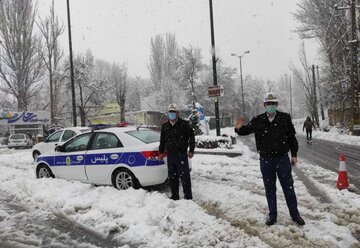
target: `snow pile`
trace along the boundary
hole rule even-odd
[[[196,147],[201,148],[211,149],[221,147],[219,148],[224,148],[231,149],[232,147],[232,141],[230,137],[221,136],[205,135],[201,135],[199,136],[195,136]]]
[[[360,232],[360,201],[358,195],[345,191],[340,192],[335,189],[336,173],[331,172],[301,161],[298,167],[302,172],[309,176],[323,193],[332,199],[332,203],[323,203],[311,195],[303,183],[294,175],[295,185],[300,211],[306,222],[305,226],[299,227],[291,220],[280,185],[278,185],[278,222],[273,226],[269,227],[264,224],[268,213],[266,199],[259,167],[258,155],[239,142],[238,146],[243,150],[243,156],[234,158],[222,156],[196,154],[192,160],[193,167],[192,174],[193,201],[182,200],[174,201],[168,199],[169,188],[151,192],[142,189],[119,191],[111,187],[98,187],[88,184],[57,179],[36,179],[30,151],[11,151],[7,154],[0,154],[0,187],[5,194],[14,196],[26,206],[62,215],[71,220],[106,237],[111,236],[115,239],[136,247],[311,247],[356,247],[358,241],[353,237]],[[0,218],[12,218],[0,212]],[[0,229],[0,240],[4,237]]]

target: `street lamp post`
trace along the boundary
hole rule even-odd
[[[233,56],[238,57],[240,62],[240,79],[241,83],[242,99],[242,113],[243,117],[245,114],[245,110],[244,95],[243,81],[242,72],[242,58],[246,53],[250,53],[250,51],[245,51],[241,56],[237,55],[238,54],[232,53],[231,56]]]

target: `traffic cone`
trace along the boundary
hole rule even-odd
[[[346,166],[344,154],[341,154],[340,157],[340,161],[338,174],[337,187],[339,190],[346,189],[350,188],[349,187],[349,184],[347,175],[347,171]]]

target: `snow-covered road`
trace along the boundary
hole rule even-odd
[[[172,201],[167,198],[168,188],[159,191],[135,190],[119,191],[111,187],[97,187],[87,184],[56,179],[35,179],[33,164],[29,150],[15,151],[0,149],[0,207],[0,248],[12,241],[32,247],[57,245],[65,247],[76,243],[76,247],[90,247],[103,246],[90,239],[91,234],[109,245],[120,246],[125,243],[131,247],[315,247],[360,247],[358,240],[360,232],[360,196],[346,191],[340,192],[333,187],[337,177],[335,173],[301,161],[298,168],[325,195],[331,199],[331,203],[325,203],[310,194],[304,183],[295,176],[295,188],[298,196],[299,208],[306,222],[306,226],[300,227],[291,222],[280,186],[278,188],[278,223],[270,227],[264,225],[267,215],[267,206],[257,156],[245,146],[240,144],[243,153],[243,157],[231,158],[219,155],[196,155],[192,162],[193,201]],[[54,218],[64,218],[65,222],[80,226],[88,233],[89,239],[78,239],[62,229],[55,226],[50,222]],[[10,211],[6,204],[18,206]],[[47,230],[47,235],[42,235],[47,226],[54,229]]]

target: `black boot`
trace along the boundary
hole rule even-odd
[[[275,224],[277,222],[277,218],[275,217],[269,217],[266,222],[266,225],[270,226]]]
[[[297,223],[297,224],[303,226],[301,225],[305,225],[305,221],[303,219],[300,215],[297,216],[292,218],[293,221]]]
[[[179,200],[179,196],[173,196],[169,197],[169,199],[174,200]]]

